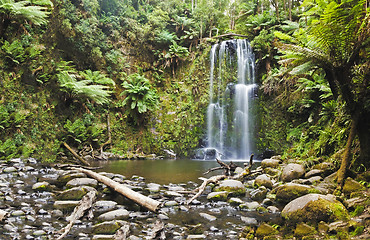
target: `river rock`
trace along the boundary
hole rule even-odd
[[[0,222],[4,219],[5,219],[8,214],[8,212],[0,209]]]
[[[68,210],[66,211],[73,210],[79,203],[79,201],[55,201],[53,207],[54,205],[54,208],[62,210]]]
[[[268,168],[264,168],[264,172],[269,175],[272,176],[277,176],[281,175],[281,171],[279,169],[267,167]]]
[[[12,167],[6,167],[3,169],[3,173],[11,173],[19,171],[14,167],[10,166]]]
[[[283,171],[281,175],[281,180],[284,182],[288,182],[294,179],[297,179],[301,177],[305,174],[305,170],[303,166],[299,164],[292,163],[290,164],[289,164],[283,168]]]
[[[125,220],[129,218],[129,212],[125,209],[118,209],[116,210],[110,211],[100,215],[98,218],[98,220],[103,221],[120,220]]]
[[[77,178],[86,178],[86,174],[78,172],[68,172],[64,174],[59,176],[57,180],[57,181],[61,186],[64,185],[71,180]]]
[[[245,225],[250,226],[254,226],[258,225],[258,223],[257,219],[254,218],[241,216],[241,220],[243,221]]]
[[[105,235],[101,234],[103,235],[94,235],[92,239],[93,240],[115,240],[115,235],[107,235],[103,234]]]
[[[92,191],[96,191],[94,188],[86,186],[81,186],[77,187],[74,187],[70,189],[68,189],[58,194],[57,197],[58,200],[81,200],[82,198],[87,192]]]
[[[262,186],[267,187],[265,188],[269,188],[271,189],[273,185],[273,184],[269,176],[265,174],[261,174],[263,175],[260,175],[255,179],[254,184],[259,187]]]
[[[305,174],[305,178],[308,178],[306,179],[316,176],[322,176],[324,175],[324,171],[319,169],[313,169],[311,170]]]
[[[343,204],[336,200],[334,195],[308,194],[298,198],[288,203],[281,212],[281,216],[293,223],[296,222],[317,222],[324,221],[329,222],[340,220],[345,220],[349,218],[348,212],[347,211]]]
[[[147,190],[151,193],[156,193],[160,191],[160,189],[161,185],[159,184],[154,183],[151,183],[147,184],[147,186],[146,190]]]
[[[315,227],[310,226],[304,223],[298,223],[294,232],[294,236],[301,238],[305,236],[313,235],[317,233],[316,232]]]
[[[205,213],[199,213],[200,216],[209,221],[209,222],[214,221],[217,219],[215,216]]]
[[[267,223],[263,223],[257,228],[256,233],[257,238],[262,239],[266,236],[274,235],[278,233],[278,230],[274,228],[268,224]]]
[[[222,191],[218,192],[212,192],[207,195],[207,199],[213,201],[227,201],[228,196],[229,194],[229,192],[225,191]]]
[[[119,220],[116,220],[112,221],[107,221],[94,225],[92,229],[93,233],[98,234],[113,234],[120,228],[124,225],[126,224],[126,222]]]
[[[276,159],[265,159],[261,161],[261,167],[264,168],[277,168],[279,165],[280,161]]]
[[[25,212],[21,210],[16,210],[12,212],[11,215],[15,217],[22,216],[26,215],[25,214]]]
[[[39,182],[35,183],[32,187],[33,190],[38,191],[49,191],[51,190],[51,186],[50,183],[43,181],[45,182]]]
[[[251,192],[250,191],[250,196],[252,200],[257,201],[261,201],[266,197],[267,193],[267,188],[263,186],[256,189]]]
[[[276,193],[276,200],[280,202],[287,203],[296,198],[300,197],[309,193],[318,193],[319,191],[312,187],[307,185],[292,183],[287,183],[275,189]]]
[[[322,170],[324,175],[325,176],[326,176],[334,172],[335,170],[335,165],[334,167],[333,163],[327,162],[322,162],[324,163],[320,163],[313,166],[313,170],[314,169]]]
[[[238,206],[242,209],[249,210],[255,210],[260,207],[260,204],[258,202],[254,201],[252,202],[246,202]]]
[[[98,181],[94,179],[88,178],[75,178],[67,182],[66,186],[67,188],[71,188],[79,186],[87,186],[96,187],[98,183]]]
[[[227,201],[231,204],[229,205],[235,206],[239,206],[239,205],[244,203],[242,199],[233,197],[231,198]]]
[[[352,193],[357,192],[363,191],[367,188],[358,182],[349,177],[345,180],[345,182],[343,188],[343,193],[348,196]]]
[[[230,193],[230,196],[241,196],[245,195],[246,191],[246,189],[242,182],[241,181],[233,180],[224,180],[220,182],[220,183],[217,187],[213,190],[217,192],[226,191]]]
[[[166,201],[164,205],[167,207],[169,207],[178,206],[179,204],[179,203],[173,200],[171,201]]]
[[[99,201],[96,201],[93,207],[95,211],[101,213],[101,212],[105,212],[113,210],[117,206],[117,202],[113,201],[103,200]]]

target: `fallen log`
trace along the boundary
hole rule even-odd
[[[161,203],[158,201],[150,198],[134,191],[127,187],[122,184],[116,182],[109,178],[102,175],[86,169],[80,168],[71,168],[71,169],[79,171],[97,180],[102,183],[111,188],[115,191],[130,199],[131,200],[153,212],[157,212],[158,209]]]
[[[224,175],[218,175],[207,178],[209,179],[201,178],[203,179],[203,183],[198,188],[194,189],[194,192],[198,192],[189,200],[188,200],[187,204],[189,205],[189,204],[203,193],[207,185],[211,183],[216,183],[221,180],[225,179],[228,176]]]
[[[88,166],[90,166],[90,164],[75,152],[66,142],[63,142],[63,144],[73,155],[85,165]]]
[[[68,217],[67,216],[67,221],[69,221],[68,225],[57,232],[63,234],[56,239],[60,240],[64,238],[68,234],[76,220],[80,219],[85,213],[87,210],[91,209],[92,206],[96,199],[96,191],[91,191],[84,195],[84,196],[80,201],[79,203],[74,209],[73,213]]]

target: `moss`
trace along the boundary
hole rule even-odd
[[[316,234],[316,232],[315,228],[304,223],[299,223],[296,228],[294,232],[294,236],[298,237],[302,237],[304,236]]]
[[[364,206],[356,206],[355,210],[350,213],[350,214],[352,217],[359,216],[364,210]]]
[[[349,234],[352,236],[357,236],[361,234],[364,230],[365,227],[363,226],[357,226],[354,231]]]
[[[256,235],[258,238],[272,235],[278,234],[278,230],[266,223],[262,223],[257,229],[256,231]]]
[[[283,216],[283,217],[292,222],[298,222],[305,221],[314,223],[319,221],[330,222],[340,220],[349,220],[349,215],[345,207],[339,202],[332,202],[325,199],[320,198],[319,200],[308,202],[304,208],[288,214]]]

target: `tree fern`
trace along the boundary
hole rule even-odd
[[[79,97],[85,97],[94,101],[98,104],[104,104],[110,102],[109,98],[111,91],[109,91],[109,87],[101,85],[91,84],[94,82],[90,80],[82,80],[78,81],[75,75],[67,72],[61,72],[57,75],[58,81],[62,90],[72,95],[75,95]]]
[[[7,14],[10,18],[21,19],[25,19],[31,21],[36,25],[42,25],[47,23],[47,18],[50,13],[46,6],[53,6],[52,2],[48,0],[44,0],[32,2],[27,0],[17,2],[13,0],[0,0],[0,13]]]

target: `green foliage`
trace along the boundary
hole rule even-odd
[[[90,79],[81,80],[77,80],[75,75],[69,73],[64,70],[57,75],[58,80],[61,90],[68,93],[72,96],[76,96],[80,98],[87,98],[94,101],[98,104],[105,104],[110,102],[109,98],[110,94],[109,87],[103,85],[95,84],[90,84],[94,81]]]
[[[20,1],[8,0],[0,0],[0,14],[4,14],[11,18],[22,20],[23,18],[32,22],[36,25],[42,25],[47,23],[47,18],[50,13],[47,7],[43,6],[48,6],[52,7],[53,6],[52,2],[48,0],[36,1],[35,2],[27,0]]]
[[[64,128],[67,133],[67,139],[70,139],[79,144],[85,144],[99,141],[99,139],[103,133],[103,129],[101,125],[94,124],[93,120],[94,120],[92,115],[87,114],[81,119],[79,118],[73,122],[68,119],[64,125]]]
[[[128,114],[135,119],[139,117],[139,115],[157,109],[159,104],[159,98],[156,92],[152,87],[148,79],[141,75],[137,73],[128,76],[126,81],[121,84],[124,90],[120,95],[125,97],[120,106],[124,107],[128,105]]]

